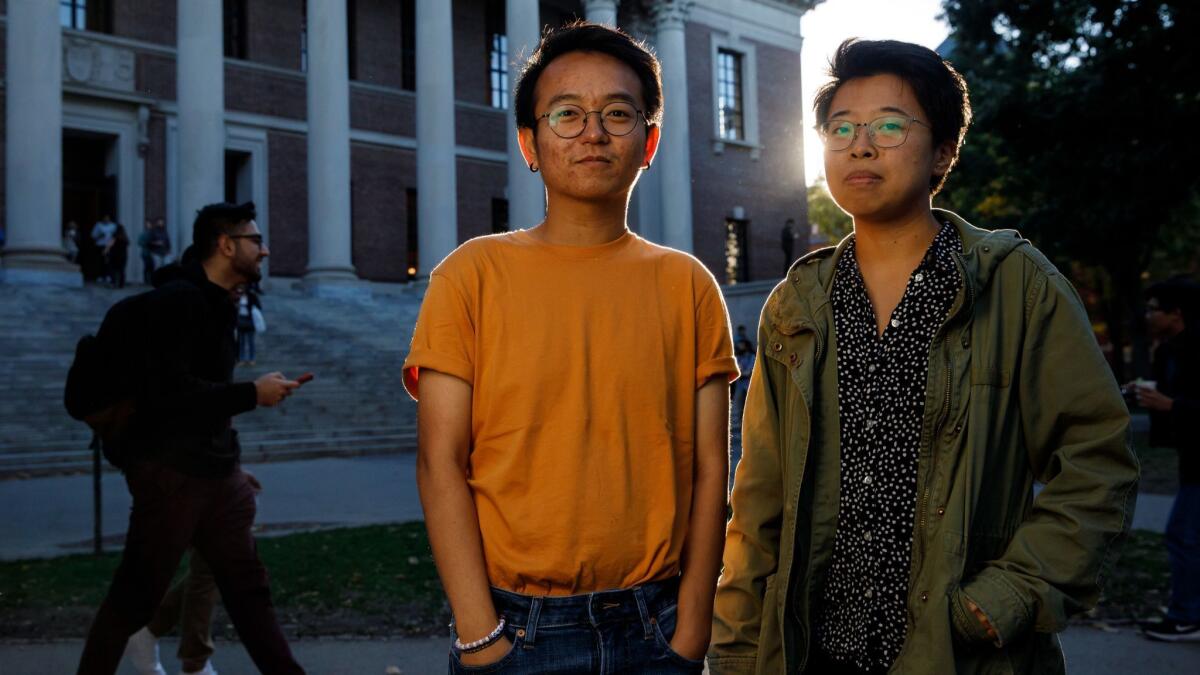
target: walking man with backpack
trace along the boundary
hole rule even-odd
[[[88,635],[78,673],[114,674],[129,637],[151,621],[187,548],[192,547],[209,563],[227,611],[255,665],[265,673],[302,673],[281,631],[271,601],[267,573],[257,553],[250,529],[256,513],[254,480],[240,469],[240,446],[230,418],[259,406],[278,406],[301,385],[279,373],[269,373],[252,382],[232,382],[236,309],[231,291],[238,285],[260,280],[260,262],[269,255],[256,223],[253,203],[204,206],[194,222],[193,245],[180,265],[166,267],[154,277],[157,287],[126,308],[123,321],[139,323],[145,361],[125,363],[126,377],[133,385],[123,393],[133,413],[119,438],[106,438],[106,455],[120,460],[133,501],[123,557]],[[102,347],[114,313],[110,311],[97,339]],[[138,331],[123,327],[122,334],[137,335]]]

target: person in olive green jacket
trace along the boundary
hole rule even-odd
[[[744,412],[742,459],[736,473],[708,662],[711,673],[930,673],[1063,673],[1066,668],[1055,632],[1096,603],[1103,573],[1131,520],[1139,468],[1129,443],[1129,415],[1075,290],[1045,257],[1015,232],[982,230],[930,203],[955,161],[971,115],[965,81],[934,52],[914,44],[848,40],[840,46],[814,108],[825,145],[825,168],[832,197],[854,218],[855,232],[838,245],[801,258],[771,294],[761,315],[756,363]]]

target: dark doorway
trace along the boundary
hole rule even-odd
[[[93,243],[90,234],[95,223],[108,214],[115,222],[121,222],[121,215],[117,211],[117,184],[116,137],[90,132],[65,129],[63,133],[62,151],[63,191],[63,232],[67,223],[75,221],[78,233],[77,244],[79,248],[78,261],[85,281],[93,281],[104,274],[103,253]]]
[[[225,155],[225,201],[236,204],[247,202],[252,200],[251,154],[247,152],[234,151],[226,150]]]

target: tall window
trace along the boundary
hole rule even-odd
[[[419,232],[417,198],[417,189],[407,187],[406,192],[407,264],[406,275],[409,280],[415,279],[419,271]]]
[[[308,58],[308,0],[302,0],[301,5],[300,47],[300,68],[301,72],[307,72]]]
[[[401,0],[401,86],[403,90],[415,91],[416,82],[415,71],[416,50],[415,39],[415,0]]]
[[[245,0],[223,0],[223,26],[224,56],[237,59],[245,59],[247,55],[247,8]]]
[[[347,10],[347,39],[348,77],[351,81],[357,79],[357,51],[356,47],[357,35],[357,4],[355,0],[347,0],[346,6]]]
[[[750,280],[750,275],[748,253],[748,220],[729,218],[725,222],[726,228],[725,259],[726,263],[726,283],[731,285]]]
[[[67,28],[100,32],[111,32],[111,0],[59,0],[60,14],[60,26]]]
[[[510,228],[509,221],[509,215],[508,200],[501,198],[492,198],[492,233],[499,233],[508,232]]]
[[[723,49],[718,51],[718,97],[719,133],[722,138],[733,140],[745,140],[742,63],[744,58],[740,53]]]
[[[506,109],[509,104],[509,86],[508,49],[505,20],[505,3],[492,2],[488,4],[486,23],[486,32],[489,42],[489,63],[490,103],[492,107]]]

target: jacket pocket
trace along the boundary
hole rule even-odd
[[[1003,388],[1010,386],[1011,382],[1011,371],[1007,369],[991,366],[984,364],[977,364],[972,366],[971,371],[971,382],[972,386],[989,386]]]

